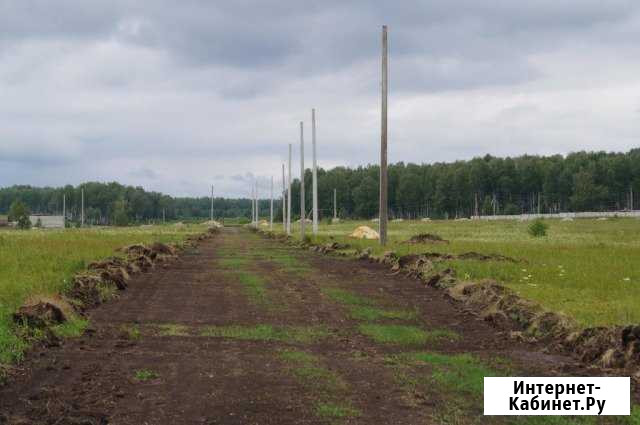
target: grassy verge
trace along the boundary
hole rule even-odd
[[[522,264],[493,261],[453,261],[447,264],[453,267],[461,278],[472,279],[493,278],[512,288],[523,297],[537,301],[550,310],[566,313],[585,326],[640,323],[640,261],[640,220],[624,218],[602,221],[590,219],[577,219],[573,221],[545,220],[549,226],[546,237],[536,238],[530,236],[527,231],[528,222],[508,221],[454,221],[436,220],[429,222],[412,221],[392,222],[389,226],[389,245],[383,249],[376,241],[350,239],[346,236],[357,226],[366,225],[376,229],[378,223],[349,221],[334,225],[322,224],[314,241],[320,243],[335,241],[350,243],[353,248],[371,248],[376,255],[392,249],[400,255],[428,251],[458,253],[474,251],[486,254],[499,254],[524,260]],[[417,233],[434,233],[451,242],[448,244],[423,244],[413,245],[401,243]],[[294,238],[300,234],[293,229]]]
[[[172,226],[163,226],[120,228],[106,228],[16,231],[12,230],[0,231],[0,364],[5,364],[20,360],[28,344],[18,336],[10,316],[29,296],[36,295],[50,296],[62,292],[69,287],[71,278],[77,272],[83,269],[91,262],[113,255],[116,248],[135,243],[166,242],[180,242],[189,235],[203,231],[204,227],[195,225],[182,227]],[[81,331],[80,321],[72,321],[68,324],[63,325],[56,331],[61,335],[73,335]]]

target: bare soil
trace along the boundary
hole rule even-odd
[[[437,409],[450,401],[434,387],[409,390],[398,379],[395,369],[388,366],[388,355],[412,351],[437,351],[443,353],[470,353],[490,363],[498,358],[505,359],[520,376],[563,375],[591,375],[596,373],[571,358],[547,352],[543,346],[515,342],[444,297],[441,291],[423,286],[418,280],[390,274],[386,266],[349,260],[296,250],[239,229],[226,228],[217,236],[182,254],[174,263],[134,277],[118,299],[90,311],[91,328],[81,337],[65,341],[60,347],[33,351],[22,366],[22,372],[0,390],[0,424],[313,424],[317,423],[406,424],[436,423]],[[382,308],[417,312],[412,324],[426,330],[444,329],[458,333],[460,339],[446,339],[416,347],[380,344],[357,331],[362,322],[350,317],[349,306],[327,296],[326,288],[340,288],[374,301]],[[325,330],[329,336],[310,341],[252,340],[202,335],[210,326],[236,326],[311,327]],[[319,366],[336,381],[328,388],[317,387],[317,382],[301,379],[279,353],[292,349],[313,355]],[[253,298],[237,277],[240,271],[265,279],[260,299]],[[355,413],[330,417],[319,412],[319,402],[349,406]],[[464,413],[462,423],[474,423],[482,413],[475,408]],[[225,265],[225,259],[247,258],[246,265]],[[139,379],[139,371],[152,371],[151,378]],[[487,418],[478,423],[494,423]]]

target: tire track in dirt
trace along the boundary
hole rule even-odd
[[[438,416],[442,405],[452,404],[459,410],[457,423],[473,423],[479,407],[457,402],[468,396],[445,394],[435,385],[425,385],[435,366],[402,361],[402,356],[417,350],[450,354],[471,353],[489,364],[497,358],[506,358],[513,369],[530,375],[554,374],[560,371],[583,372],[571,359],[545,354],[538,347],[515,343],[443,298],[440,292],[422,287],[417,281],[389,275],[383,267],[311,254],[286,247],[243,230],[231,228],[183,255],[178,261],[132,280],[129,290],[121,294],[120,299],[102,306],[91,313],[92,329],[81,338],[67,341],[62,347],[32,353],[25,365],[25,373],[0,391],[0,424],[4,413],[7,423],[220,424],[380,423],[408,424],[442,423],[453,417]],[[362,333],[363,325],[384,326],[388,324],[412,326],[426,332],[437,328],[459,335],[457,339],[446,337],[409,345],[380,343]],[[409,318],[364,320],[352,317],[354,307],[363,307],[366,314],[376,309],[413,312]],[[371,300],[371,306],[346,303],[338,297],[353,293],[355,303]],[[486,419],[481,423],[505,423],[499,419]],[[409,383],[406,377],[423,379],[418,384]]]

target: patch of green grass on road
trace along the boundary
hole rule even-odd
[[[135,370],[134,377],[135,379],[142,382],[158,378],[159,374],[151,370],[147,369],[141,369],[136,371]]]
[[[187,326],[178,324],[168,323],[164,324],[160,324],[156,326],[160,329],[158,333],[160,336],[189,336],[189,329]]]
[[[416,312],[411,311],[393,310],[384,310],[373,307],[360,305],[351,307],[350,312],[350,316],[355,320],[374,321],[383,319],[406,320],[406,321],[415,320],[417,316]]]
[[[243,285],[248,296],[251,300],[257,303],[266,303],[266,281],[261,276],[251,272],[245,271],[237,271],[236,274],[240,283]]]
[[[427,331],[415,326],[399,325],[388,325],[365,323],[367,324],[361,324],[358,328],[361,333],[369,337],[378,343],[411,346],[421,345],[446,340],[458,339],[459,335],[451,330],[441,329]]]
[[[314,412],[319,418],[334,420],[360,416],[360,412],[344,401],[344,395],[349,388],[339,375],[326,368],[321,365],[320,359],[316,356],[303,351],[295,350],[284,350],[279,352],[279,356],[286,364],[291,374],[305,387],[312,390],[317,399],[314,406]]]
[[[317,402],[315,406],[315,411],[316,415],[322,418],[335,420],[336,419],[342,419],[358,417],[362,414],[360,411],[349,406],[340,403],[328,402]]]
[[[249,263],[249,259],[245,257],[235,256],[231,257],[226,257],[217,259],[217,264],[221,267],[234,270],[246,267]]]
[[[343,304],[348,305],[371,306],[376,302],[366,297],[360,296],[346,290],[338,288],[323,288],[322,291],[324,294],[334,301]]]
[[[79,317],[72,317],[67,321],[51,328],[56,336],[64,338],[69,338],[78,337],[82,335],[89,324],[89,321],[83,318]]]
[[[262,324],[254,326],[210,326],[203,329],[200,334],[201,336],[214,337],[220,337],[233,339],[263,341],[277,341],[291,343],[299,343],[306,344],[315,342],[328,337],[329,333],[324,327],[298,327],[294,326],[290,327],[274,327],[270,325]]]
[[[414,352],[388,356],[386,362],[396,369],[396,378],[400,385],[410,392],[437,392],[442,399],[439,403],[433,419],[435,423],[444,424],[481,424],[494,422],[482,416],[484,377],[503,376],[516,373],[508,367],[494,367],[468,353],[460,354],[448,354],[429,352]],[[532,416],[530,417],[512,417],[505,421],[510,424],[542,425],[587,424],[594,423],[590,417],[576,418],[571,418],[556,416]],[[491,362],[502,366],[509,363],[501,359],[495,359]]]

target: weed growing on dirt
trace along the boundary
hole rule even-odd
[[[458,339],[459,335],[453,331],[442,329],[426,331],[420,328],[414,326],[400,325],[386,325],[365,323],[359,326],[359,331],[363,334],[371,338],[378,343],[408,346],[422,345],[428,343],[448,339]]]
[[[294,350],[284,350],[279,353],[279,357],[283,360],[287,362],[291,372],[296,378],[306,386],[312,388],[317,392],[321,392],[325,395],[331,395],[346,388],[346,384],[340,378],[340,377],[331,371],[321,366],[317,357],[302,351]]]
[[[200,334],[201,336],[212,337],[219,337],[244,340],[269,341],[277,341],[291,343],[298,343],[309,344],[329,336],[328,332],[325,328],[317,327],[274,327],[270,325],[263,324],[254,326],[210,326],[203,329]]]
[[[159,374],[151,370],[147,369],[142,369],[135,371],[134,376],[135,379],[142,382],[150,380],[159,378]]]
[[[164,323],[166,324],[161,324],[157,325],[159,329],[158,335],[162,336],[189,336],[189,329],[187,326],[178,324],[168,323]]]
[[[78,317],[74,317],[69,320],[53,327],[52,330],[56,336],[61,337],[69,338],[74,337],[78,337],[82,335],[89,324],[88,320]]]
[[[320,359],[312,354],[297,350],[284,350],[279,352],[279,356],[281,360],[285,361],[290,372],[304,386],[312,390],[319,399],[315,404],[315,412],[318,417],[329,419],[338,419],[359,416],[360,412],[348,405],[343,403],[337,403],[336,401],[342,399],[341,395],[347,390],[347,384],[343,381],[339,375],[323,367],[320,363]]]
[[[322,292],[334,301],[343,304],[350,305],[367,306],[371,306],[375,304],[375,302],[368,298],[357,295],[349,291],[344,290],[339,288],[322,288]]]
[[[266,283],[263,277],[254,273],[245,271],[237,271],[236,274],[240,283],[244,286],[246,292],[248,297],[254,302],[258,303],[262,303],[266,302]]]
[[[408,321],[415,320],[417,316],[416,312],[411,311],[391,310],[384,310],[373,307],[365,306],[353,306],[350,310],[350,316],[355,320],[374,321],[384,319],[406,320]]]
[[[361,415],[360,411],[349,406],[337,403],[325,402],[318,402],[315,406],[315,411],[317,416],[328,419],[341,419],[357,417]]]
[[[123,334],[127,339],[132,340],[137,340],[141,338],[141,332],[139,326],[134,324],[135,325],[122,325],[120,328]]]

